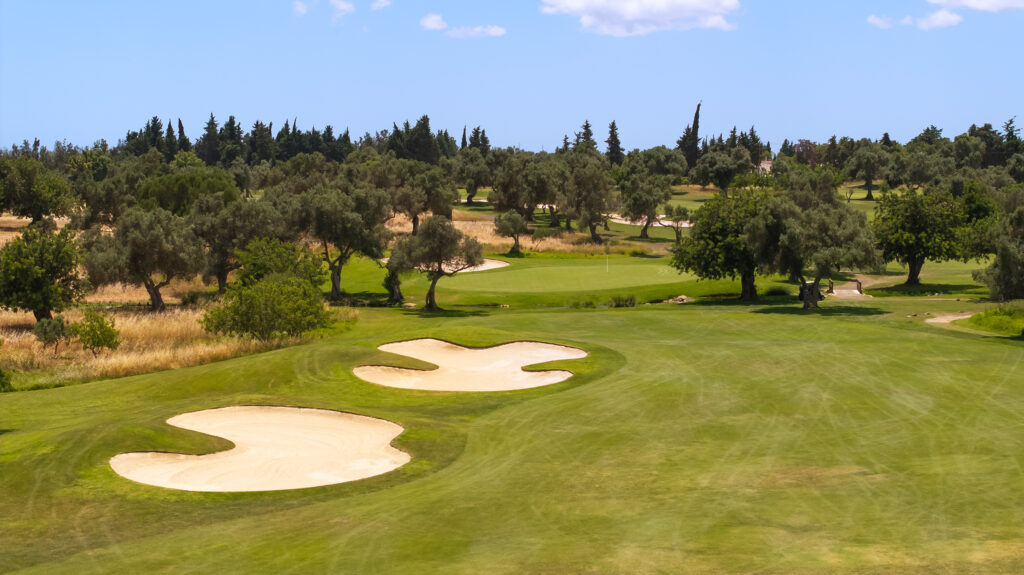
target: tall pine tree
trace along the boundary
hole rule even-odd
[[[178,125],[177,144],[179,150],[187,152],[192,150],[192,146],[191,141],[186,137],[181,119],[179,117],[178,121]]]
[[[466,126],[464,126],[462,137],[460,150],[462,149],[466,149],[467,145],[468,145],[467,140],[467,135]]]
[[[209,166],[215,166],[219,160],[220,156],[218,133],[218,124],[212,112],[206,125],[203,136],[196,142],[196,154],[201,159]]]
[[[616,122],[612,121],[609,126],[609,135],[607,140],[605,141],[607,145],[606,156],[612,165],[621,165],[624,160],[624,152],[619,137]]]

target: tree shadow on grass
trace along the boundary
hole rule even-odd
[[[704,307],[745,307],[797,305],[799,301],[796,296],[762,296],[756,301],[748,301],[740,300],[737,294],[713,294],[704,296],[698,301],[686,304],[687,306]]]
[[[463,310],[441,309],[435,311],[431,311],[423,309],[405,309],[402,314],[408,317],[418,317],[422,319],[484,317],[491,315],[489,312],[482,310]]]
[[[835,317],[840,316],[875,316],[884,315],[888,312],[872,307],[848,306],[826,306],[808,310],[803,309],[802,306],[787,306],[785,307],[775,307],[756,310],[752,313],[769,314],[803,316]]]
[[[976,284],[927,284],[915,285],[897,284],[899,285],[876,288],[869,287],[865,289],[865,293],[873,293],[885,296],[932,296],[936,294],[973,293],[977,292],[981,294],[987,293],[984,287]]]

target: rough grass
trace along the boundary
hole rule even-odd
[[[974,328],[1014,337],[1024,337],[1024,300],[1011,302],[975,315],[967,320],[967,325]]]
[[[204,332],[199,322],[203,312],[195,309],[174,309],[160,314],[132,311],[107,311],[120,333],[120,345],[116,351],[105,351],[95,356],[76,342],[69,346],[62,342],[55,356],[52,346],[44,349],[32,333],[34,318],[28,313],[0,312],[0,337],[5,341],[0,350],[0,366],[17,371],[13,383],[16,389],[57,386],[80,380],[117,377],[183,367],[216,361],[275,347],[250,340],[235,338],[214,338]],[[82,310],[72,309],[62,315],[69,321],[80,321],[83,315]]]

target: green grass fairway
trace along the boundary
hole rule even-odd
[[[986,304],[939,300],[886,298],[854,303],[827,301],[821,313],[805,314],[789,301],[783,305],[692,304],[617,310],[487,310],[438,316],[393,309],[364,309],[355,328],[314,344],[183,370],[0,397],[0,570],[29,573],[216,572],[451,573],[1011,573],[1024,571],[1024,348],[1020,341],[925,325],[925,314],[982,311]],[[395,444],[413,454],[412,463],[390,474],[350,484],[296,491],[247,494],[186,493],[134,484],[111,472],[107,459],[123,451],[160,450],[194,453],[225,449],[226,441],[166,426],[164,419],[182,412],[239,404],[270,404],[334,409],[390,419],[407,427]],[[529,391],[488,394],[413,393],[357,381],[350,369],[364,363],[416,364],[374,350],[384,342],[426,336],[479,346],[530,338],[578,346],[592,353],[587,359],[553,364],[579,373],[567,382]],[[479,280],[465,277],[462,293],[469,294]]]

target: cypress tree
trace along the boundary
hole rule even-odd
[[[203,136],[196,142],[196,154],[209,166],[215,166],[219,160],[220,156],[218,133],[218,125],[212,112],[206,126]]]
[[[166,135],[164,141],[164,154],[167,161],[171,162],[178,150],[177,142],[172,125],[171,126],[170,119],[167,124]]]
[[[178,121],[178,125],[177,144],[179,150],[187,152],[192,150],[192,146],[190,140],[186,137],[181,119],[179,117]]]
[[[682,137],[677,143],[678,147],[685,154],[688,166],[694,166],[701,155],[701,150],[700,146],[701,140],[699,136],[699,123],[700,111],[702,103],[700,101],[697,106],[692,124],[687,126]]]
[[[462,135],[461,145],[460,150],[465,149],[466,149],[467,145],[467,136],[466,127],[464,124],[464,127]]]
[[[480,135],[480,147],[482,154],[486,156],[490,152],[491,147],[488,136],[486,134],[486,130],[482,129]]]
[[[609,126],[609,135],[606,141],[607,147],[606,156],[612,165],[621,165],[624,160],[624,152],[619,137],[616,122],[612,121]]]

